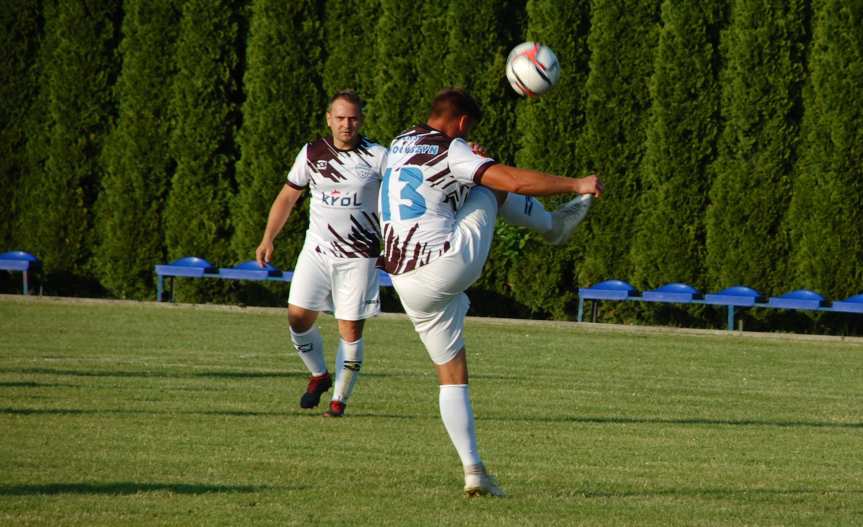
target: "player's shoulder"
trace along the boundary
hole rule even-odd
[[[383,155],[386,151],[386,147],[366,137],[362,136],[358,145],[358,149],[362,149],[375,156]]]
[[[328,143],[327,139],[322,137],[312,141],[303,146],[309,159],[328,159],[333,157],[333,147]]]
[[[449,144],[449,150],[450,154],[459,155],[473,155],[472,149],[469,143],[465,139],[458,137],[452,138]]]

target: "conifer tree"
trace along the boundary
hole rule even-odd
[[[244,123],[238,139],[243,153],[237,171],[238,195],[232,211],[236,230],[233,240],[233,251],[237,261],[252,259],[263,232],[271,203],[282,187],[298,152],[304,143],[315,138],[325,124],[324,114],[327,102],[321,87],[322,33],[317,0],[286,2],[279,0],[256,0],[253,10],[245,83],[246,98],[243,108]],[[301,248],[308,223],[306,206],[294,212],[280,235],[273,264],[282,269],[291,269]]]
[[[516,156],[517,165],[563,175],[582,176],[580,161],[576,154],[576,142],[584,126],[584,89],[588,71],[589,51],[587,44],[590,22],[590,0],[530,0],[527,4],[527,40],[545,43],[555,52],[561,65],[561,76],[556,86],[537,99],[524,99],[518,102],[516,130],[508,137],[518,149]],[[575,297],[573,272],[579,246],[558,247],[549,245],[525,229],[512,227],[501,221],[498,225],[492,252],[480,285],[508,296],[533,313],[549,313],[556,318],[565,318],[568,305]],[[566,198],[543,198],[547,209],[552,210]]]
[[[169,151],[170,117],[168,110],[170,98],[170,83],[175,71],[174,48],[179,28],[179,11],[174,0],[126,0],[124,4],[123,39],[120,48],[123,63],[116,91],[119,104],[119,118],[106,143],[103,156],[106,171],[97,205],[97,221],[100,240],[95,257],[98,275],[103,286],[117,296],[125,298],[145,298],[153,293],[153,267],[166,259],[162,220],[173,164]]]
[[[806,39],[806,2],[802,0],[755,2],[736,0],[732,5],[730,26],[722,35],[726,67],[722,75],[722,113],[725,124],[720,140],[707,217],[707,268],[710,288],[718,288],[742,284],[770,294],[787,290],[786,266],[788,250],[781,228],[791,197],[791,177],[797,150],[801,110],[801,88],[804,77],[803,59]]]
[[[585,257],[578,268],[578,285],[586,285],[610,278],[631,279],[632,267],[629,261],[630,248],[634,234],[641,186],[639,171],[644,153],[650,103],[649,81],[653,68],[654,51],[658,41],[659,2],[655,0],[594,0],[589,45],[591,50],[589,75],[586,86],[585,114],[587,123],[576,147],[583,173],[597,172],[605,183],[605,197],[594,204],[588,218],[570,243],[583,246]]]
[[[801,153],[788,220],[793,246],[793,286],[813,289],[830,298],[839,299],[863,292],[863,137],[863,110],[860,103],[863,97],[863,1],[824,0],[816,4],[810,62],[811,81],[804,95],[806,112],[803,122]]]
[[[330,95],[341,89],[354,89],[365,102],[374,96],[376,52],[376,30],[381,10],[381,0],[346,0],[344,1],[330,1],[325,3],[324,30],[324,39],[326,51],[323,73],[323,84],[325,93]]]
[[[655,287],[672,282],[684,282],[703,288],[706,235],[704,219],[709,189],[709,165],[714,159],[719,127],[718,41],[724,0],[693,3],[681,0],[666,0],[662,7],[663,26],[660,33],[650,88],[652,101],[644,162],[642,167],[643,189],[632,254],[634,284],[642,289]]]
[[[443,2],[425,2],[422,6],[420,29],[422,37],[414,57],[415,77],[413,81],[413,95],[408,120],[401,128],[404,129],[426,121],[432,100],[441,90],[459,84],[447,67],[448,58],[451,52],[451,44],[450,11],[454,5]]]
[[[422,8],[414,6],[408,7],[399,0],[380,0],[380,19],[376,28],[374,79],[374,94],[367,104],[365,133],[386,145],[397,133],[414,124],[416,109],[419,105],[420,96],[415,88],[418,72],[416,67],[415,56],[423,42],[422,25]],[[429,45],[434,42],[430,38]]]
[[[166,243],[169,259],[190,256],[204,257],[216,265],[230,265],[233,259],[229,249],[231,230],[229,210],[235,187],[234,166],[237,156],[234,138],[240,117],[240,59],[243,53],[241,28],[243,3],[233,0],[187,0],[183,5],[180,31],[176,48],[176,74],[172,89],[171,112],[177,118],[171,137],[171,152],[176,164],[165,212]],[[196,282],[187,286],[195,299],[204,286]]]
[[[21,208],[20,244],[42,259],[49,274],[63,273],[66,278],[48,282],[61,289],[74,283],[68,278],[88,279],[93,275],[89,266],[95,240],[93,233],[93,205],[99,190],[102,171],[98,159],[115,108],[112,88],[118,68],[115,50],[119,33],[120,6],[118,0],[88,5],[77,2],[50,2],[45,2],[46,33],[51,33],[41,65],[39,102],[46,105],[36,111],[43,123],[34,123],[32,157],[34,161]]]
[[[4,189],[0,194],[0,252],[15,248],[15,220],[18,213],[18,188],[27,172],[27,163],[25,154],[27,113],[38,93],[36,78],[36,63],[42,30],[41,3],[28,0],[13,0],[0,13],[0,46],[4,51],[0,60],[0,188]]]
[[[485,146],[496,159],[506,163],[513,163],[515,158],[515,144],[516,103],[518,98],[509,86],[505,76],[505,62],[510,50],[521,41],[522,23],[525,17],[521,1],[477,2],[470,0],[455,0],[450,2],[446,25],[449,29],[448,42],[449,51],[444,62],[446,75],[452,85],[461,86],[477,99],[483,111],[483,119],[471,135],[471,140]]]

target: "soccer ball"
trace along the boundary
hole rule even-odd
[[[541,95],[550,89],[559,79],[560,69],[558,60],[554,52],[546,45],[534,42],[525,42],[516,46],[509,54],[506,64],[506,76],[513,89],[520,95],[531,97]]]

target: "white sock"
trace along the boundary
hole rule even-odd
[[[296,333],[291,328],[291,340],[298,354],[311,374],[315,376],[321,375],[327,371],[324,359],[323,346],[323,340],[317,327],[315,326],[303,333]]]
[[[481,462],[477,446],[473,411],[470,400],[469,385],[464,384],[460,385],[440,385],[439,400],[441,418],[453,444],[457,451],[464,467],[480,464]]]
[[[363,360],[364,352],[364,343],[362,337],[356,341],[352,342],[347,342],[340,338],[338,350],[336,355],[335,378],[335,386],[333,396],[333,400],[346,402],[350,396],[358,379]]]
[[[551,230],[552,226],[552,216],[544,207],[540,201],[531,197],[513,193],[509,193],[503,204],[500,208],[499,215],[508,223],[515,226],[524,227],[542,234]]]

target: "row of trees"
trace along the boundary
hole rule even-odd
[[[475,303],[480,311],[503,305],[516,314],[570,316],[577,287],[615,276],[644,289],[680,280],[710,291],[740,282],[770,294],[806,286],[836,299],[863,291],[863,113],[863,0],[529,0],[422,2],[408,6],[398,0],[104,0],[100,1],[12,0],[2,15],[4,52],[0,101],[0,249],[22,247],[43,259],[51,286],[73,294],[89,284],[120,298],[152,298],[154,264],[192,254],[226,265],[251,258],[265,223],[267,210],[301,144],[325,131],[323,115],[328,92],[354,86],[368,101],[366,134],[382,143],[422,118],[433,93],[447,85],[463,85],[481,100],[487,117],[475,134],[500,160],[573,176],[599,171],[608,191],[569,246],[552,249],[528,233],[502,225]],[[548,42],[562,61],[562,78],[553,91],[538,100],[521,100],[508,88],[502,72],[509,48],[526,39]],[[277,266],[291,268],[306,226],[301,210],[279,239]],[[199,285],[186,291],[187,299],[223,298],[232,291]]]

